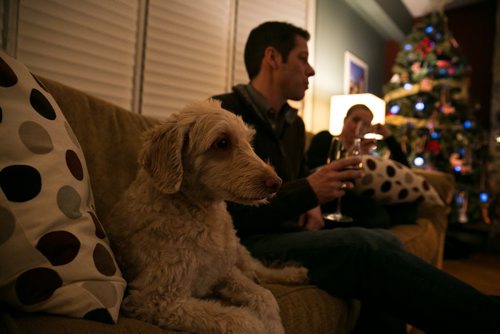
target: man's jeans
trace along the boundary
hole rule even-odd
[[[500,333],[500,303],[482,294],[472,287],[436,268],[417,257],[403,250],[401,243],[390,231],[352,227],[317,231],[310,231],[252,236],[241,241],[254,256],[265,261],[282,261],[293,260],[301,263],[309,269],[310,282],[337,297],[359,299],[364,305],[374,305],[389,316],[403,321],[430,333]]]

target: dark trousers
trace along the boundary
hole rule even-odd
[[[472,287],[425,262],[419,258],[403,250],[399,241],[391,232],[384,230],[353,227],[318,231],[308,231],[254,236],[241,240],[254,256],[265,261],[298,261],[308,268],[311,283],[340,298],[358,299],[366,306],[365,311],[376,315],[364,314],[359,318],[375,322],[359,327],[368,329],[372,333],[391,333],[389,329],[397,318],[400,324],[408,323],[429,333],[500,333],[500,303],[482,294]],[[401,329],[401,325],[394,328]]]
[[[383,205],[374,199],[356,194],[348,190],[341,200],[341,213],[354,219],[354,224],[359,227],[376,228],[389,228],[395,225],[416,224],[418,203],[414,202]],[[337,199],[322,206],[322,212],[335,212],[338,204]]]

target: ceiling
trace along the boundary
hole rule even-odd
[[[421,17],[433,11],[447,10],[467,6],[487,0],[343,0],[350,6],[368,23],[374,27],[384,38],[391,39],[397,41],[402,41],[413,25],[415,18]]]
[[[412,16],[415,18],[423,16],[435,10],[440,10],[444,8],[445,10],[449,9],[462,7],[476,2],[480,2],[482,0],[400,0],[405,6]]]

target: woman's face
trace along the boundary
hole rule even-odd
[[[360,130],[369,127],[373,119],[372,113],[365,109],[359,108],[353,110],[349,116],[344,119],[344,123],[341,135],[346,142],[350,144],[353,142],[356,137],[356,131],[359,125]]]

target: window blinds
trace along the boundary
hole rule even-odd
[[[194,1],[176,0],[163,1],[159,0],[150,0],[147,22],[147,31],[145,47],[145,56],[143,90],[141,113],[148,115],[164,117],[183,108],[187,103],[196,100],[200,100],[225,91],[227,86],[231,7],[231,0],[198,0]]]
[[[296,25],[300,27],[306,27],[308,10],[307,5],[308,0],[276,0],[272,1],[264,0],[241,0],[237,1],[236,18],[235,49],[233,84],[243,83],[247,83],[249,80],[244,64],[243,57],[245,43],[251,30],[258,25],[266,21],[285,21]]]
[[[26,64],[36,74],[62,82],[130,110],[153,116],[164,117],[183,108],[187,103],[228,91],[233,84],[248,82],[243,62],[243,50],[249,31],[258,24],[267,20],[287,21],[302,26],[306,26],[308,5],[315,0],[212,0],[15,0],[20,1],[17,42],[17,58]]]
[[[28,66],[33,73],[56,80],[131,110],[133,77],[135,62],[136,36],[139,0],[43,0],[20,0],[17,52],[17,58]]]

